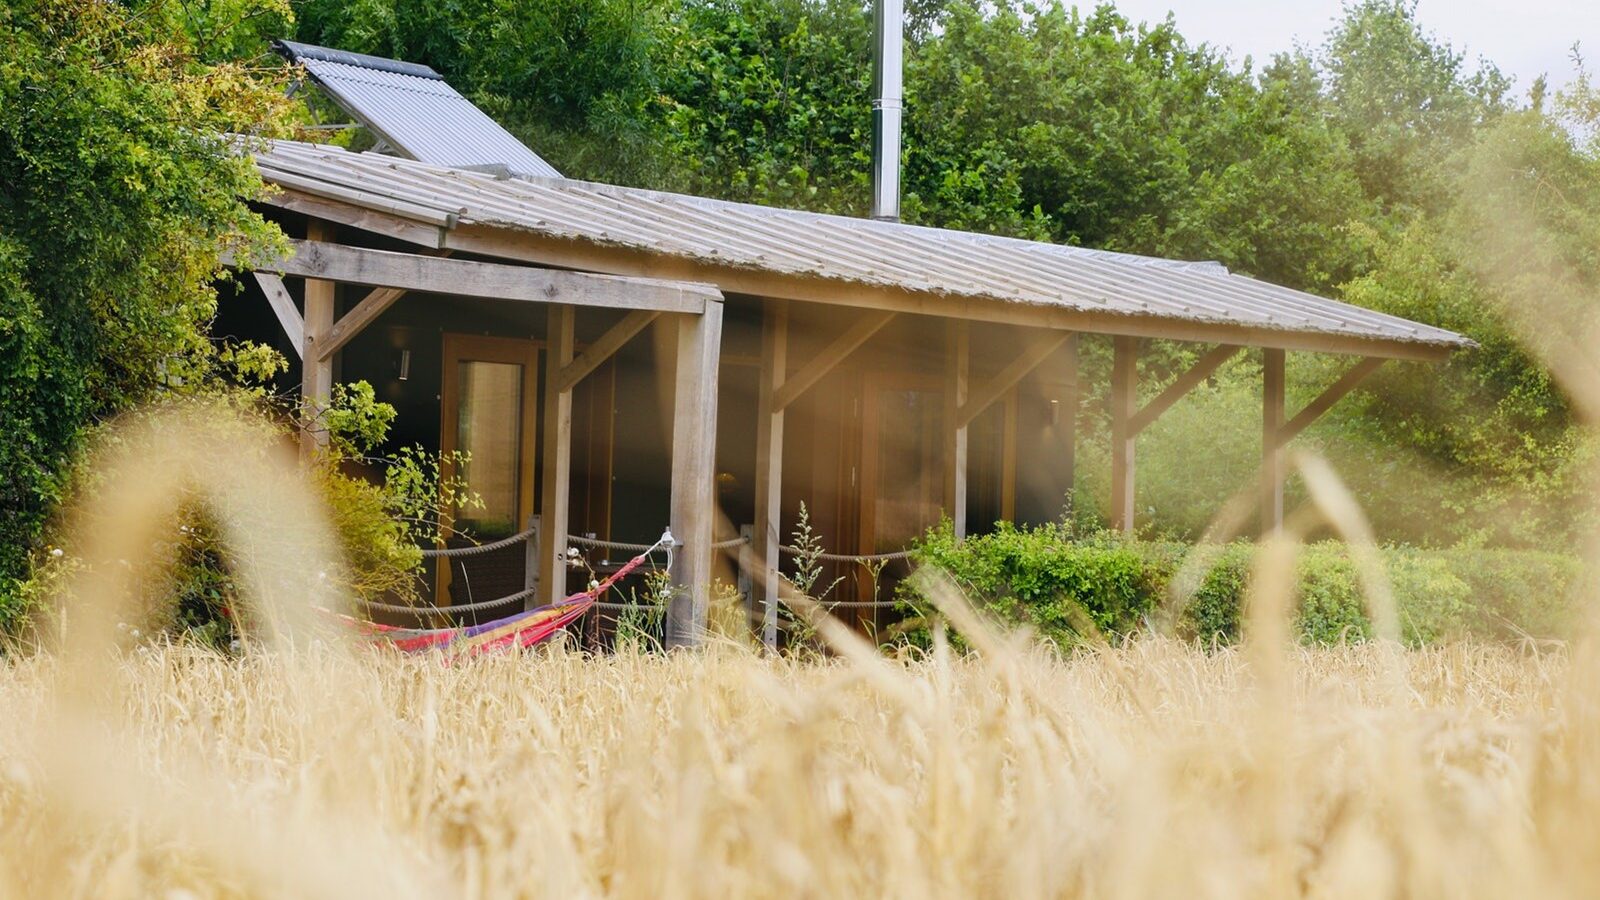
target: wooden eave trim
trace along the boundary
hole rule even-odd
[[[447,227],[386,213],[299,191],[283,188],[280,184],[277,191],[259,199],[262,203],[322,220],[430,249],[443,249]]]
[[[256,266],[256,270],[344,283],[497,300],[514,300],[616,309],[651,309],[661,312],[704,314],[708,302],[722,299],[715,287],[634,277],[574,272],[370,249],[325,242],[291,240],[292,256]]]

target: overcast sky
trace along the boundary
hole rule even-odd
[[[1548,72],[1552,85],[1564,84],[1571,77],[1570,48],[1574,41],[1581,42],[1587,68],[1600,70],[1600,0],[1517,0],[1513,2],[1486,0],[1419,0],[1418,17],[1424,26],[1472,60],[1483,55],[1516,79],[1516,93],[1521,97],[1537,75]],[[1236,60],[1250,54],[1260,63],[1297,43],[1318,46],[1343,7],[1339,0],[1114,0],[1117,8],[1134,21],[1160,21],[1172,10],[1181,33],[1190,40],[1229,48]],[[1093,6],[1093,2],[1079,2],[1081,8]]]

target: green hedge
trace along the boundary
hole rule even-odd
[[[974,600],[1010,622],[1029,625],[1049,639],[1065,645],[1080,639],[1086,631],[1116,636],[1133,632],[1164,609],[1174,577],[1193,548],[1181,543],[1138,541],[1103,532],[1081,537],[1062,524],[1023,530],[1004,524],[994,533],[956,542],[948,524],[926,535],[916,548],[919,559],[949,573]],[[1576,558],[1556,553],[1476,549],[1425,550],[1408,547],[1386,547],[1380,552],[1399,608],[1404,639],[1415,645],[1471,635],[1497,638],[1560,637],[1567,633],[1574,589],[1583,568]],[[1344,544],[1321,542],[1305,546],[1298,560],[1298,635],[1309,644],[1371,638],[1357,567]],[[1205,551],[1213,555],[1176,627],[1181,636],[1229,643],[1239,638],[1241,611],[1254,550],[1250,544],[1236,543]],[[927,606],[912,581],[900,586],[899,598],[912,613]]]

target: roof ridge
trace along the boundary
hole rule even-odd
[[[340,64],[401,75],[406,75],[443,82],[445,78],[431,67],[421,64],[280,39],[272,41],[271,48],[292,62],[298,62],[307,59]]]

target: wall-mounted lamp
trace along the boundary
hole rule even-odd
[[[396,376],[398,380],[403,382],[409,380],[409,372],[411,361],[411,351],[408,349],[401,349],[398,353],[396,361]]]
[[[1052,427],[1058,426],[1060,421],[1060,402],[1056,399],[1049,400],[1050,410],[1050,423]]]

